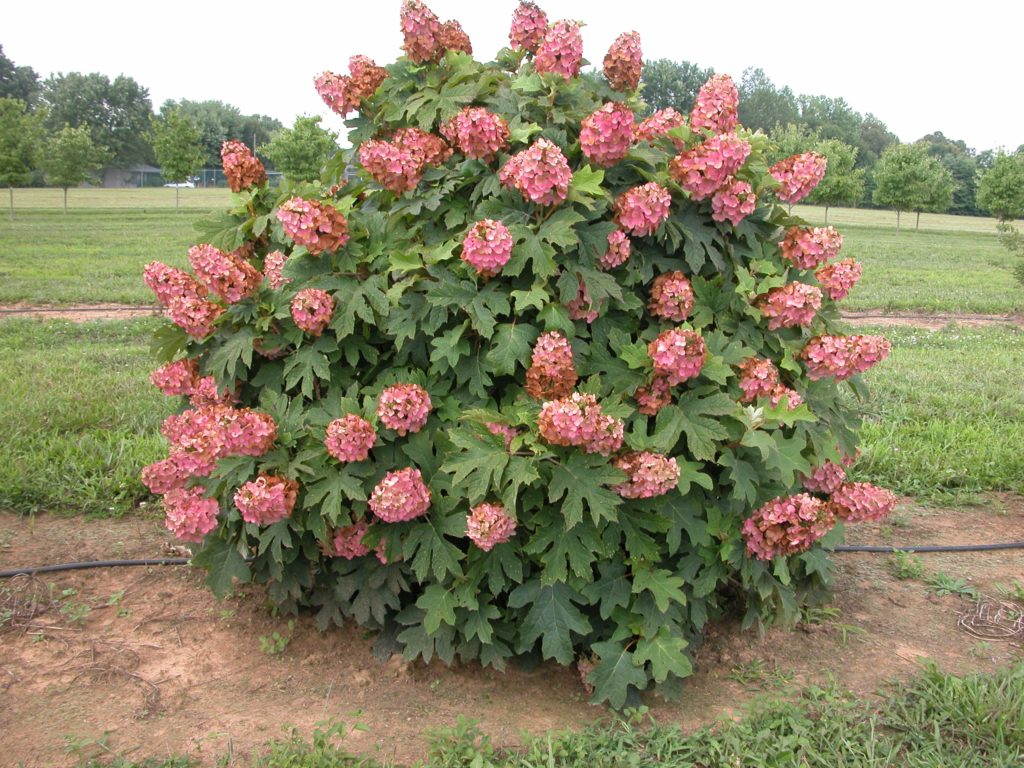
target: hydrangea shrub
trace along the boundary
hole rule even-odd
[[[347,118],[352,146],[326,168],[321,182],[268,187],[261,163],[238,141],[224,145],[224,165],[235,199],[230,212],[202,225],[203,241],[188,253],[195,275],[153,262],[144,275],[170,318],[155,340],[164,362],[152,382],[183,405],[163,426],[170,455],[144,470],[144,481],[164,499],[169,529],[197,546],[194,563],[208,570],[211,588],[222,595],[237,581],[262,583],[282,611],[314,610],[322,627],[352,621],[375,632],[380,655],[475,660],[500,669],[519,656],[579,665],[596,698],[622,707],[631,691],[651,689],[673,696],[692,669],[689,652],[709,620],[728,611],[741,611],[745,625],[796,618],[801,604],[824,596],[832,569],[824,545],[841,540],[841,522],[882,518],[896,503],[890,492],[846,479],[860,424],[845,389],[864,397],[860,374],[889,354],[884,338],[846,334],[835,304],[860,277],[860,265],[837,258],[842,237],[789,215],[784,207],[809,193],[825,171],[822,157],[800,156],[768,168],[765,137],[737,124],[737,88],[727,75],[715,75],[701,91],[690,117],[668,109],[642,119],[639,34],[620,35],[604,59],[604,73],[583,72],[581,28],[523,2],[514,13],[509,46],[489,64],[472,59],[470,40],[456,22],[442,22],[419,0],[404,0],[400,15],[406,55],[386,67],[354,56],[348,74],[322,73],[314,83],[328,106]],[[349,162],[361,169],[356,181],[343,181]]]

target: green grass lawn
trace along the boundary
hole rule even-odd
[[[187,267],[187,248],[196,241],[194,221],[229,204],[229,193],[222,189],[182,190],[182,212],[174,212],[174,189],[134,190],[71,190],[69,214],[62,213],[60,190],[37,189],[16,191],[16,221],[0,215],[0,303],[65,304],[109,303],[150,304],[155,300],[141,279],[143,265],[152,260],[161,260],[174,266]]]
[[[174,405],[147,382],[154,365],[148,349],[148,336],[159,321],[150,319],[131,321],[102,321],[79,325],[54,321],[15,320],[0,322],[0,412],[8,414],[4,441],[0,441],[0,505],[17,511],[48,510],[73,513],[124,514],[149,496],[137,477],[142,466],[163,457],[164,445],[157,428]],[[934,332],[903,328],[885,331],[895,346],[891,358],[868,374],[874,397],[866,406],[866,423],[862,433],[864,454],[856,469],[859,477],[923,499],[947,500],[952,496],[997,489],[1024,492],[1024,398],[1018,377],[1024,368],[1024,332],[1003,328],[974,330],[953,327]]]
[[[1024,332],[1010,328],[971,329],[952,326],[938,332],[908,328],[873,329],[886,335],[894,343],[891,357],[867,374],[873,397],[867,406],[867,419],[861,434],[864,455],[856,471],[865,478],[904,494],[936,499],[987,490],[1024,491],[1024,388],[1020,385],[1024,364]]]
[[[162,457],[166,449],[157,429],[173,404],[147,381],[153,366],[147,339],[158,321],[144,320],[82,324],[20,320],[0,321],[0,413],[4,414],[4,434],[0,444],[0,507],[26,512],[39,510],[99,514],[123,514],[149,495],[138,479],[141,467]]]
[[[226,207],[231,196],[223,189],[182,190],[182,212],[175,215],[173,189],[71,190],[71,213],[62,214],[60,190],[37,189],[16,191],[17,218],[13,223],[0,216],[0,303],[152,303],[153,297],[140,280],[144,263],[156,259],[177,266],[187,266],[186,251],[197,240],[193,222],[207,214]],[[845,236],[843,255],[859,259],[865,266],[865,276],[842,306],[852,310],[874,309],[1001,314],[1024,311],[1024,293],[1012,275],[1013,258],[996,240],[993,219],[922,214],[921,231],[906,228],[897,234],[893,212],[834,208],[828,214]],[[817,225],[823,223],[823,208],[797,205],[795,211]]]

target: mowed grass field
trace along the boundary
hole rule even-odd
[[[174,211],[174,190],[160,188],[136,190],[70,190],[70,213],[61,213],[61,190],[38,189],[16,190],[16,221],[0,216],[0,304],[29,304],[152,303],[152,296],[140,280],[144,264],[155,259],[176,266],[185,266],[188,247],[197,241],[194,221],[229,205],[230,193],[223,189],[181,190],[181,214]],[[912,229],[914,215],[904,215],[904,230],[896,233],[894,212],[832,208],[828,219],[844,233],[843,257],[854,257],[865,265],[865,276],[843,305],[849,309],[1002,314],[1024,312],[1024,295],[1012,276],[1013,257],[996,241],[994,219],[922,214],[920,232]],[[824,222],[824,208],[797,205],[793,211],[817,226]]]

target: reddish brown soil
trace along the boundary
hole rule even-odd
[[[988,315],[963,313],[886,312],[871,310],[859,312],[842,312],[843,319],[859,325],[887,325],[916,327],[926,329],[940,329],[951,323],[969,327],[1013,326],[1024,327],[1024,315]],[[158,307],[103,304],[52,306],[21,304],[0,305],[0,319],[7,317],[29,317],[43,319],[60,319],[75,322],[86,322],[94,320],[121,319],[159,315],[163,311]]]
[[[370,655],[371,640],[355,627],[319,633],[308,616],[299,618],[281,658],[260,650],[260,638],[288,631],[285,620],[273,618],[257,588],[245,587],[221,604],[202,586],[202,574],[184,567],[85,570],[41,576],[35,584],[43,613],[7,622],[0,637],[0,724],[6,765],[73,766],[79,758],[67,752],[66,735],[88,745],[84,751],[134,758],[186,752],[207,766],[231,749],[236,758],[256,751],[291,723],[307,734],[324,719],[367,724],[368,732],[353,732],[346,741],[351,750],[408,763],[424,756],[427,730],[453,725],[459,713],[471,716],[501,745],[517,744],[521,732],[581,727],[606,713],[588,704],[575,672],[548,664],[531,673],[513,669],[504,674],[469,665],[382,663]],[[957,628],[957,612],[970,604],[957,596],[937,597],[919,581],[894,579],[888,555],[838,555],[834,617],[790,631],[744,632],[728,621],[715,625],[697,654],[697,670],[679,703],[649,698],[655,718],[692,728],[733,713],[758,690],[826,680],[830,675],[859,694],[869,695],[890,679],[911,676],[922,657],[955,671],[992,669],[1022,656],[1019,642],[982,642]],[[151,557],[166,554],[171,541],[155,519],[89,520],[47,517],[33,519],[0,513],[0,567],[119,557]],[[903,544],[996,542],[1023,538],[1024,498],[995,495],[983,506],[952,510],[921,507],[906,501],[888,525],[853,527],[851,542]],[[986,595],[1024,575],[1021,549],[985,553],[923,555],[927,570],[964,578]],[[745,686],[729,678],[739,670],[754,671],[759,664],[762,673]],[[8,591],[28,588],[23,579],[2,584]],[[92,608],[79,622],[73,619],[79,605]]]

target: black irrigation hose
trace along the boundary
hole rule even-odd
[[[893,546],[857,545],[838,545],[828,551],[840,553],[887,553],[906,552],[910,553],[933,552],[969,552],[1014,549],[1024,549],[1024,541],[988,544],[950,545]]]
[[[97,568],[139,566],[187,565],[191,562],[191,558],[160,558],[156,559],[118,560],[95,561],[59,564],[35,567],[26,567],[5,571],[0,571],[0,578],[8,578],[16,576]]]
[[[948,545],[894,546],[852,545],[839,545],[827,551],[837,553],[887,553],[906,552],[910,553],[949,552],[969,552],[1014,549],[1024,549],[1024,541],[990,544]],[[0,578],[9,578],[21,575],[28,575],[86,569],[111,567],[186,565],[191,562],[191,558],[161,558],[157,559],[119,560],[96,561],[59,564],[35,567],[28,567],[0,572]]]

